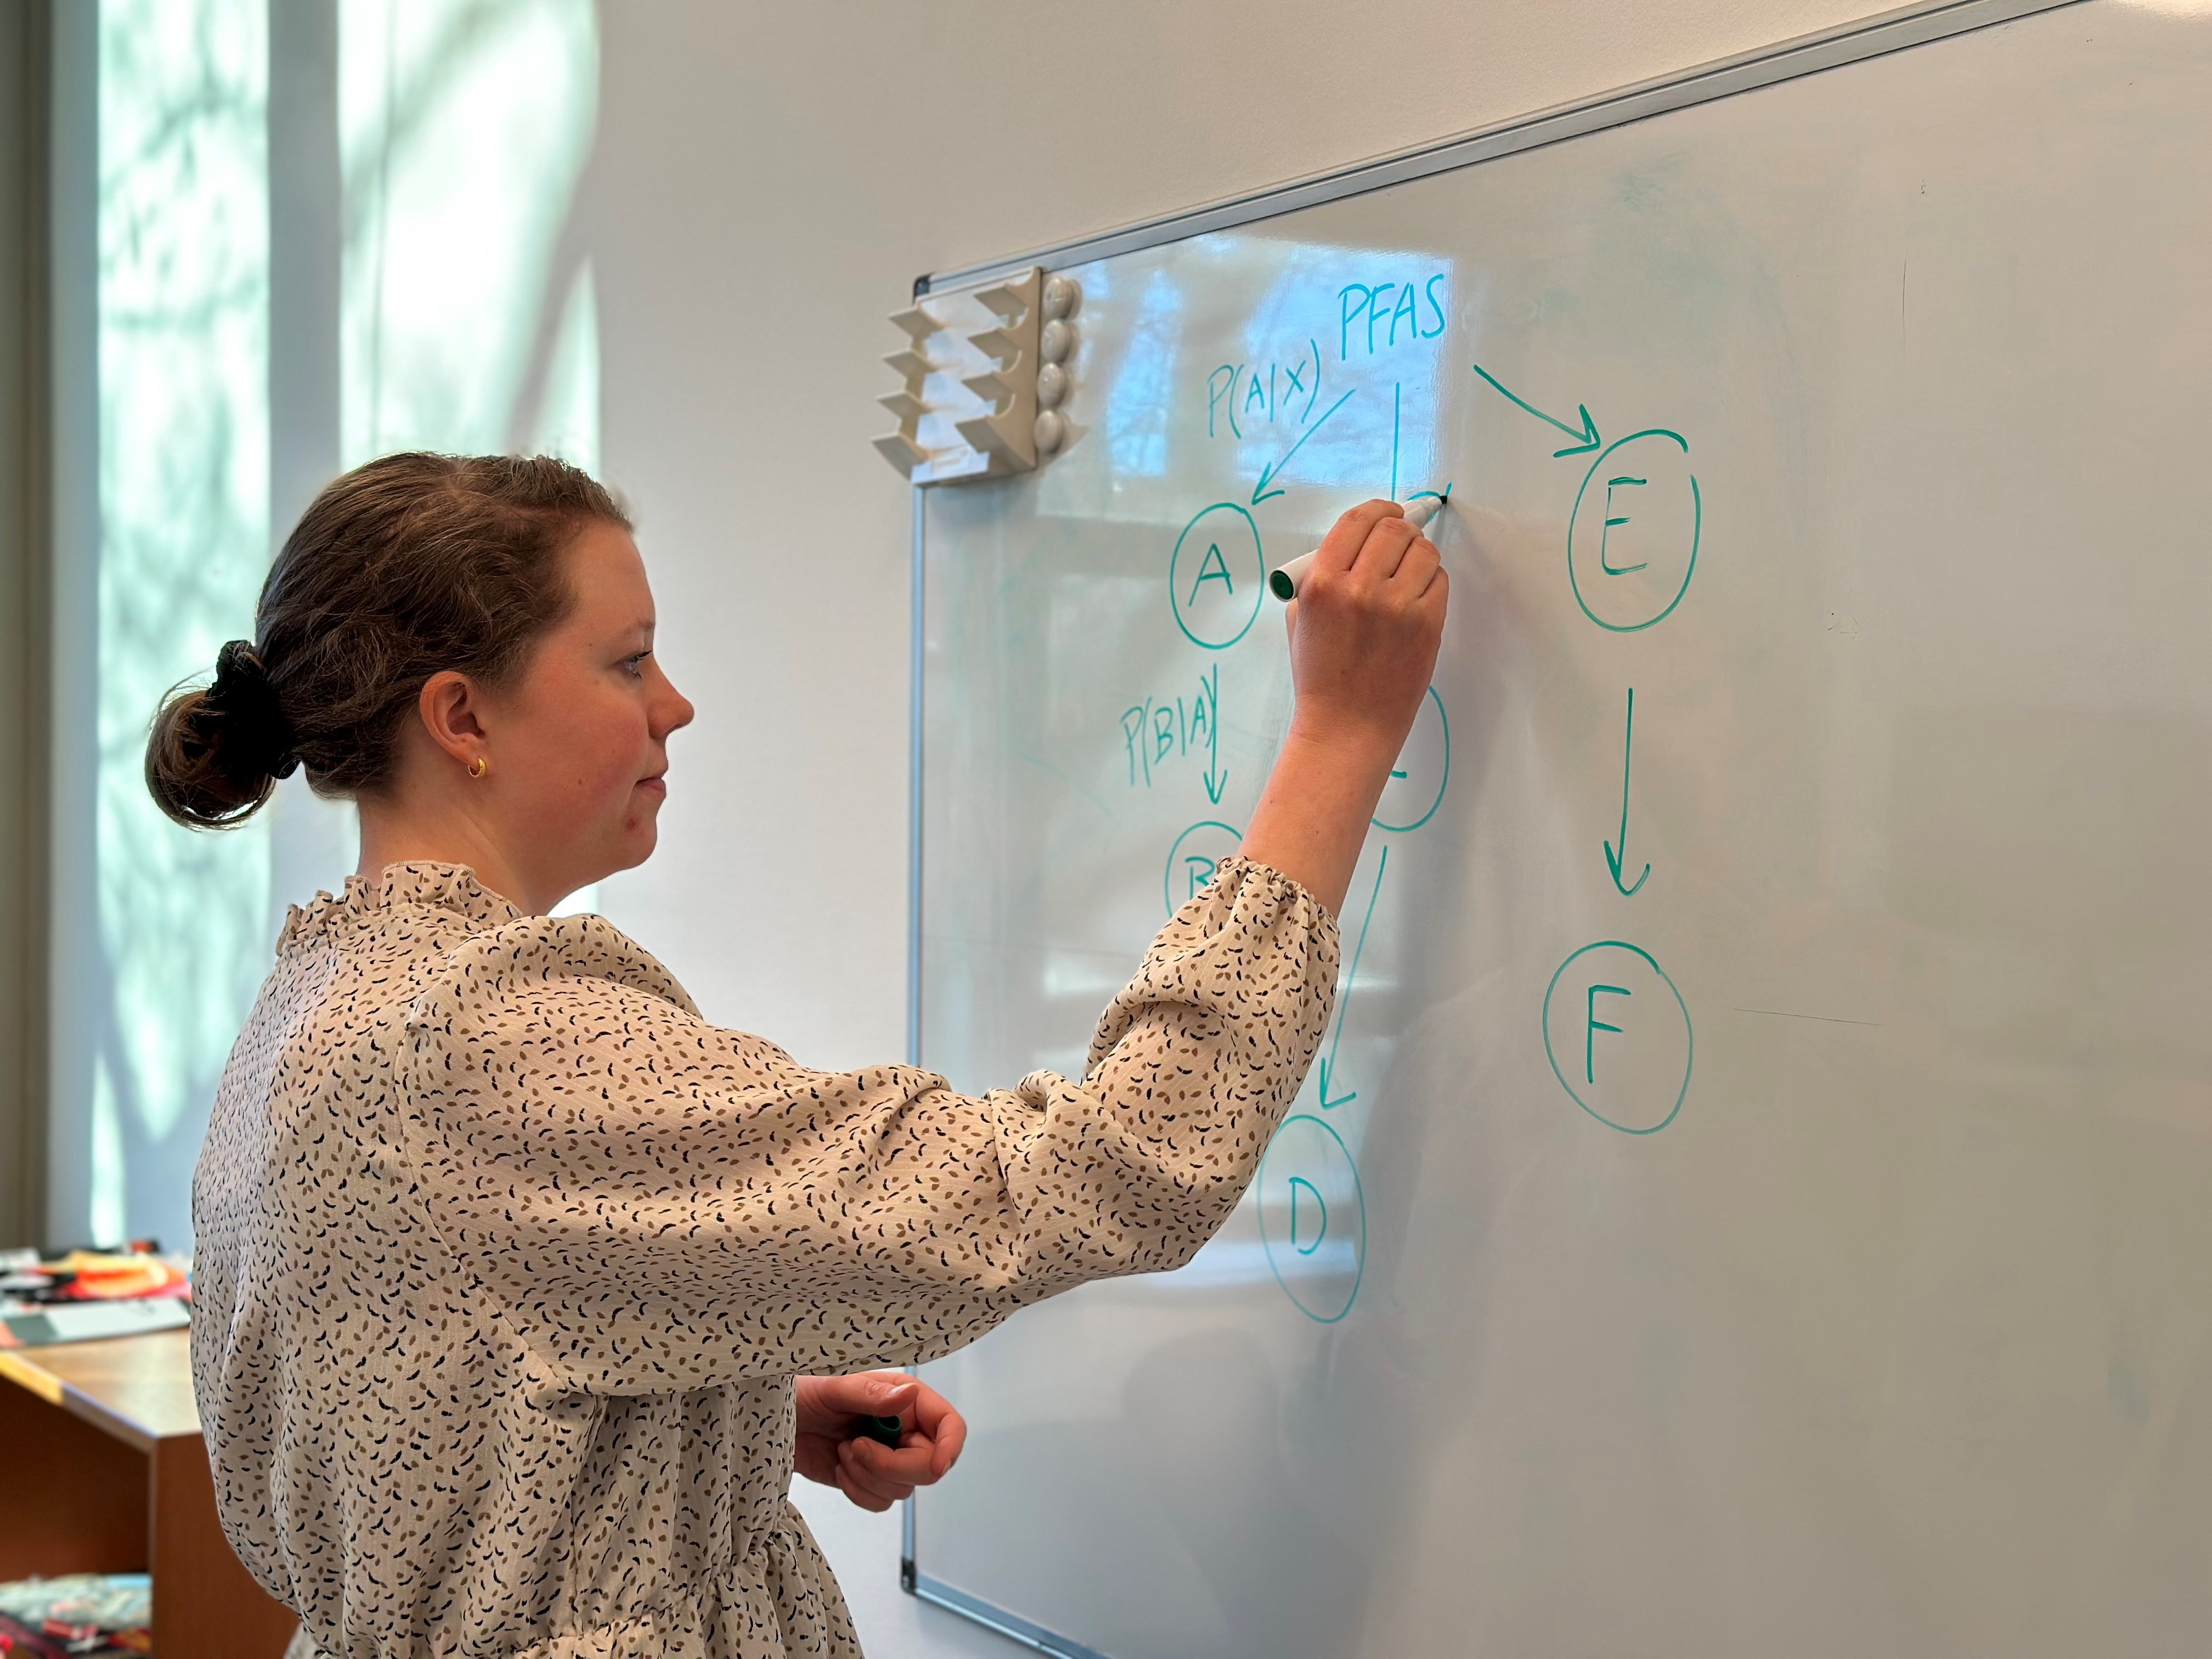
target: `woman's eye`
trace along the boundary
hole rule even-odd
[[[643,663],[651,654],[650,650],[636,653],[624,659],[624,666],[627,672],[635,677],[641,675]]]

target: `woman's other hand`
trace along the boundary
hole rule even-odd
[[[1296,702],[1292,721],[1242,846],[1243,853],[1302,884],[1334,913],[1340,909],[1373,811],[1416,715],[1435,667],[1447,609],[1449,584],[1436,548],[1392,502],[1374,500],[1344,514],[1318,550],[1287,617]]]
[[[871,1372],[840,1376],[801,1376],[796,1379],[795,1468],[806,1479],[840,1488],[854,1504],[878,1513],[911,1495],[917,1486],[936,1483],[951,1468],[964,1445],[966,1422],[943,1396],[915,1378],[899,1372]],[[896,1449],[855,1431],[855,1417],[898,1416],[902,1429]]]

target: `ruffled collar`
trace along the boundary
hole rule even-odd
[[[460,864],[422,860],[388,865],[375,877],[351,876],[337,896],[324,891],[309,905],[291,907],[277,949],[325,933],[377,927],[401,908],[424,908],[443,910],[465,920],[474,931],[489,931],[521,918],[524,913],[509,901],[486,888],[470,867]]]

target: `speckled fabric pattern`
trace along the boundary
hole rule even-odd
[[[762,1039],[707,1024],[667,971],[601,918],[526,918],[457,865],[402,864],[294,915],[222,1085],[195,1181],[194,1375],[226,1531],[254,1575],[302,1616],[301,1656],[679,1656],[731,1659],[858,1653],[836,1584],[787,1494],[793,1468],[793,1375],[916,1363],[971,1341],[1023,1304],[1091,1279],[1180,1266],[1229,1215],[1307,1069],[1334,998],[1336,926],[1304,890],[1264,866],[1232,859],[1167,927],[1100,1022],[1082,1081],[1037,1072],[1013,1089],[969,1098],[915,1066],[817,1073]]]

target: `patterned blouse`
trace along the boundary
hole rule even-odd
[[[1335,994],[1336,924],[1304,890],[1266,866],[1235,858],[1169,924],[1100,1020],[1082,1081],[1036,1072],[1014,1088],[968,1098],[911,1066],[812,1072],[765,1040],[708,1024],[667,971],[603,919],[526,917],[459,865],[399,864],[290,915],[270,976],[228,1061],[195,1179],[194,1376],[225,1528],[245,1564],[303,1620],[300,1643],[332,1658],[857,1656],[841,1593],[787,1492],[793,1465],[793,1376],[920,1363],[970,1342],[1023,1305],[1091,1279],[1177,1267],[1226,1219],[1308,1068]]]

